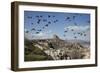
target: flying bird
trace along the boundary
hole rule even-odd
[[[28,16],[27,18],[32,19],[32,16]]]
[[[80,34],[80,32],[76,33],[79,34]]]
[[[66,20],[69,20],[70,18],[71,17],[67,17]]]
[[[31,31],[36,30],[35,28],[32,28]]]
[[[36,31],[43,31],[40,29],[38,30]]]
[[[44,25],[47,27],[48,27],[48,24]]]
[[[53,17],[55,17],[54,14]]]
[[[48,19],[49,18],[52,16],[48,15]]]
[[[80,33],[81,36],[84,34]]]
[[[58,22],[58,20],[55,20],[54,23]]]
[[[68,30],[64,31],[65,33],[69,31],[66,31]]]
[[[36,17],[39,18],[38,14]]]
[[[85,31],[82,32],[85,33]]]
[[[39,32],[36,32],[36,34],[39,34]]]
[[[51,24],[50,20],[48,23],[49,24]]]
[[[74,31],[74,29],[71,29],[71,31]]]
[[[78,37],[74,36],[75,39]]]
[[[83,35],[86,36],[86,34]]]
[[[42,19],[38,19],[37,23],[39,24],[41,20]]]
[[[28,29],[26,32],[27,33],[29,33]]]
[[[73,20],[74,20],[76,16],[73,16]]]
[[[53,22],[56,23],[56,21]]]
[[[32,25],[34,24],[32,23],[31,23]]]
[[[41,18],[44,16],[40,15]]]
[[[87,23],[90,23],[90,21],[87,21]]]

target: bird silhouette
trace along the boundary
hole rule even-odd
[[[53,17],[55,17],[54,14]]]
[[[53,22],[56,23],[56,21]]]
[[[49,24],[51,24],[50,20],[48,23]]]
[[[32,19],[32,16],[29,16],[26,18],[31,19]]]
[[[40,15],[41,18],[44,16]]]
[[[86,36],[86,34],[83,35]]]
[[[31,31],[36,30],[35,28],[32,28]]]
[[[36,34],[39,34],[39,32],[36,32]]]
[[[69,31],[66,31],[68,30],[64,31],[65,33]]]
[[[80,33],[81,37],[83,34],[84,33]]]
[[[75,39],[78,37],[74,36]]]
[[[80,34],[80,32],[76,33],[79,34]]]
[[[69,20],[70,18],[71,17],[67,17],[66,20]]]
[[[71,29],[71,31],[74,31],[74,29]]]
[[[32,25],[34,24],[32,23],[31,23]]]
[[[73,16],[73,20],[74,20],[76,16]]]
[[[36,17],[39,18],[38,14]]]
[[[38,30],[36,31],[43,31],[40,29]]]
[[[48,27],[48,24],[44,25],[47,27]]]
[[[27,33],[29,33],[28,29],[26,32]]]
[[[52,16],[48,15],[48,19],[49,18]]]
[[[87,23],[90,23],[90,21],[87,21]]]
[[[57,18],[54,22],[54,23],[58,22]]]
[[[41,20],[42,19],[38,19],[37,23],[39,24]]]

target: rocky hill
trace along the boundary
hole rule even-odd
[[[25,41],[25,56],[27,56],[26,54],[27,50],[29,50],[30,48],[31,52],[36,53],[38,54],[34,54],[30,56],[33,56],[33,59],[35,57],[37,58],[34,60],[35,59],[29,60],[28,60],[25,58],[26,61],[34,61],[37,60],[36,61],[39,60],[37,61],[41,60],[39,61],[44,60],[56,60],[71,59],[80,59],[89,58],[90,56],[90,49],[83,46],[79,43],[77,42],[78,43],[74,42],[74,43],[66,41],[61,39],[56,35],[54,35],[52,39],[39,39],[31,40],[29,43],[29,40]],[[37,59],[38,56],[40,58]],[[30,55],[30,52],[29,53],[28,55]],[[39,56],[40,54],[42,57]],[[26,44],[27,42],[28,44],[29,45]],[[33,51],[36,50],[38,51]],[[34,55],[39,55],[37,56]]]

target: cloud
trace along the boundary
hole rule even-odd
[[[85,37],[83,36],[78,35],[80,34],[75,34],[75,36],[79,37],[77,39],[86,41],[90,41],[90,26],[86,25],[88,26],[68,26],[63,29],[66,30],[70,30],[65,34],[69,36],[66,36],[68,40],[69,39],[73,39],[73,35],[74,37],[73,32],[75,33],[80,32],[85,32],[86,36]],[[75,30],[72,32],[71,29]]]
[[[42,32],[38,33],[40,34],[33,34],[36,36],[42,36],[46,35]]]
[[[29,33],[25,33],[25,37],[31,40],[34,39],[42,39],[51,38],[52,36],[51,35],[52,31],[50,30],[46,31],[44,31],[37,34],[31,32]]]
[[[67,30],[70,29],[68,30],[73,29],[75,31],[82,31],[86,30],[90,28],[90,26],[68,26],[63,29],[65,30]]]

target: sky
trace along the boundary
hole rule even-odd
[[[88,41],[90,40],[90,14],[80,13],[70,13],[64,12],[66,13],[62,12],[51,12],[35,11],[24,11],[24,36],[29,39],[42,39],[53,38],[53,35],[56,34],[60,38],[65,40],[66,39],[70,40],[74,39],[75,41],[75,39]]]

